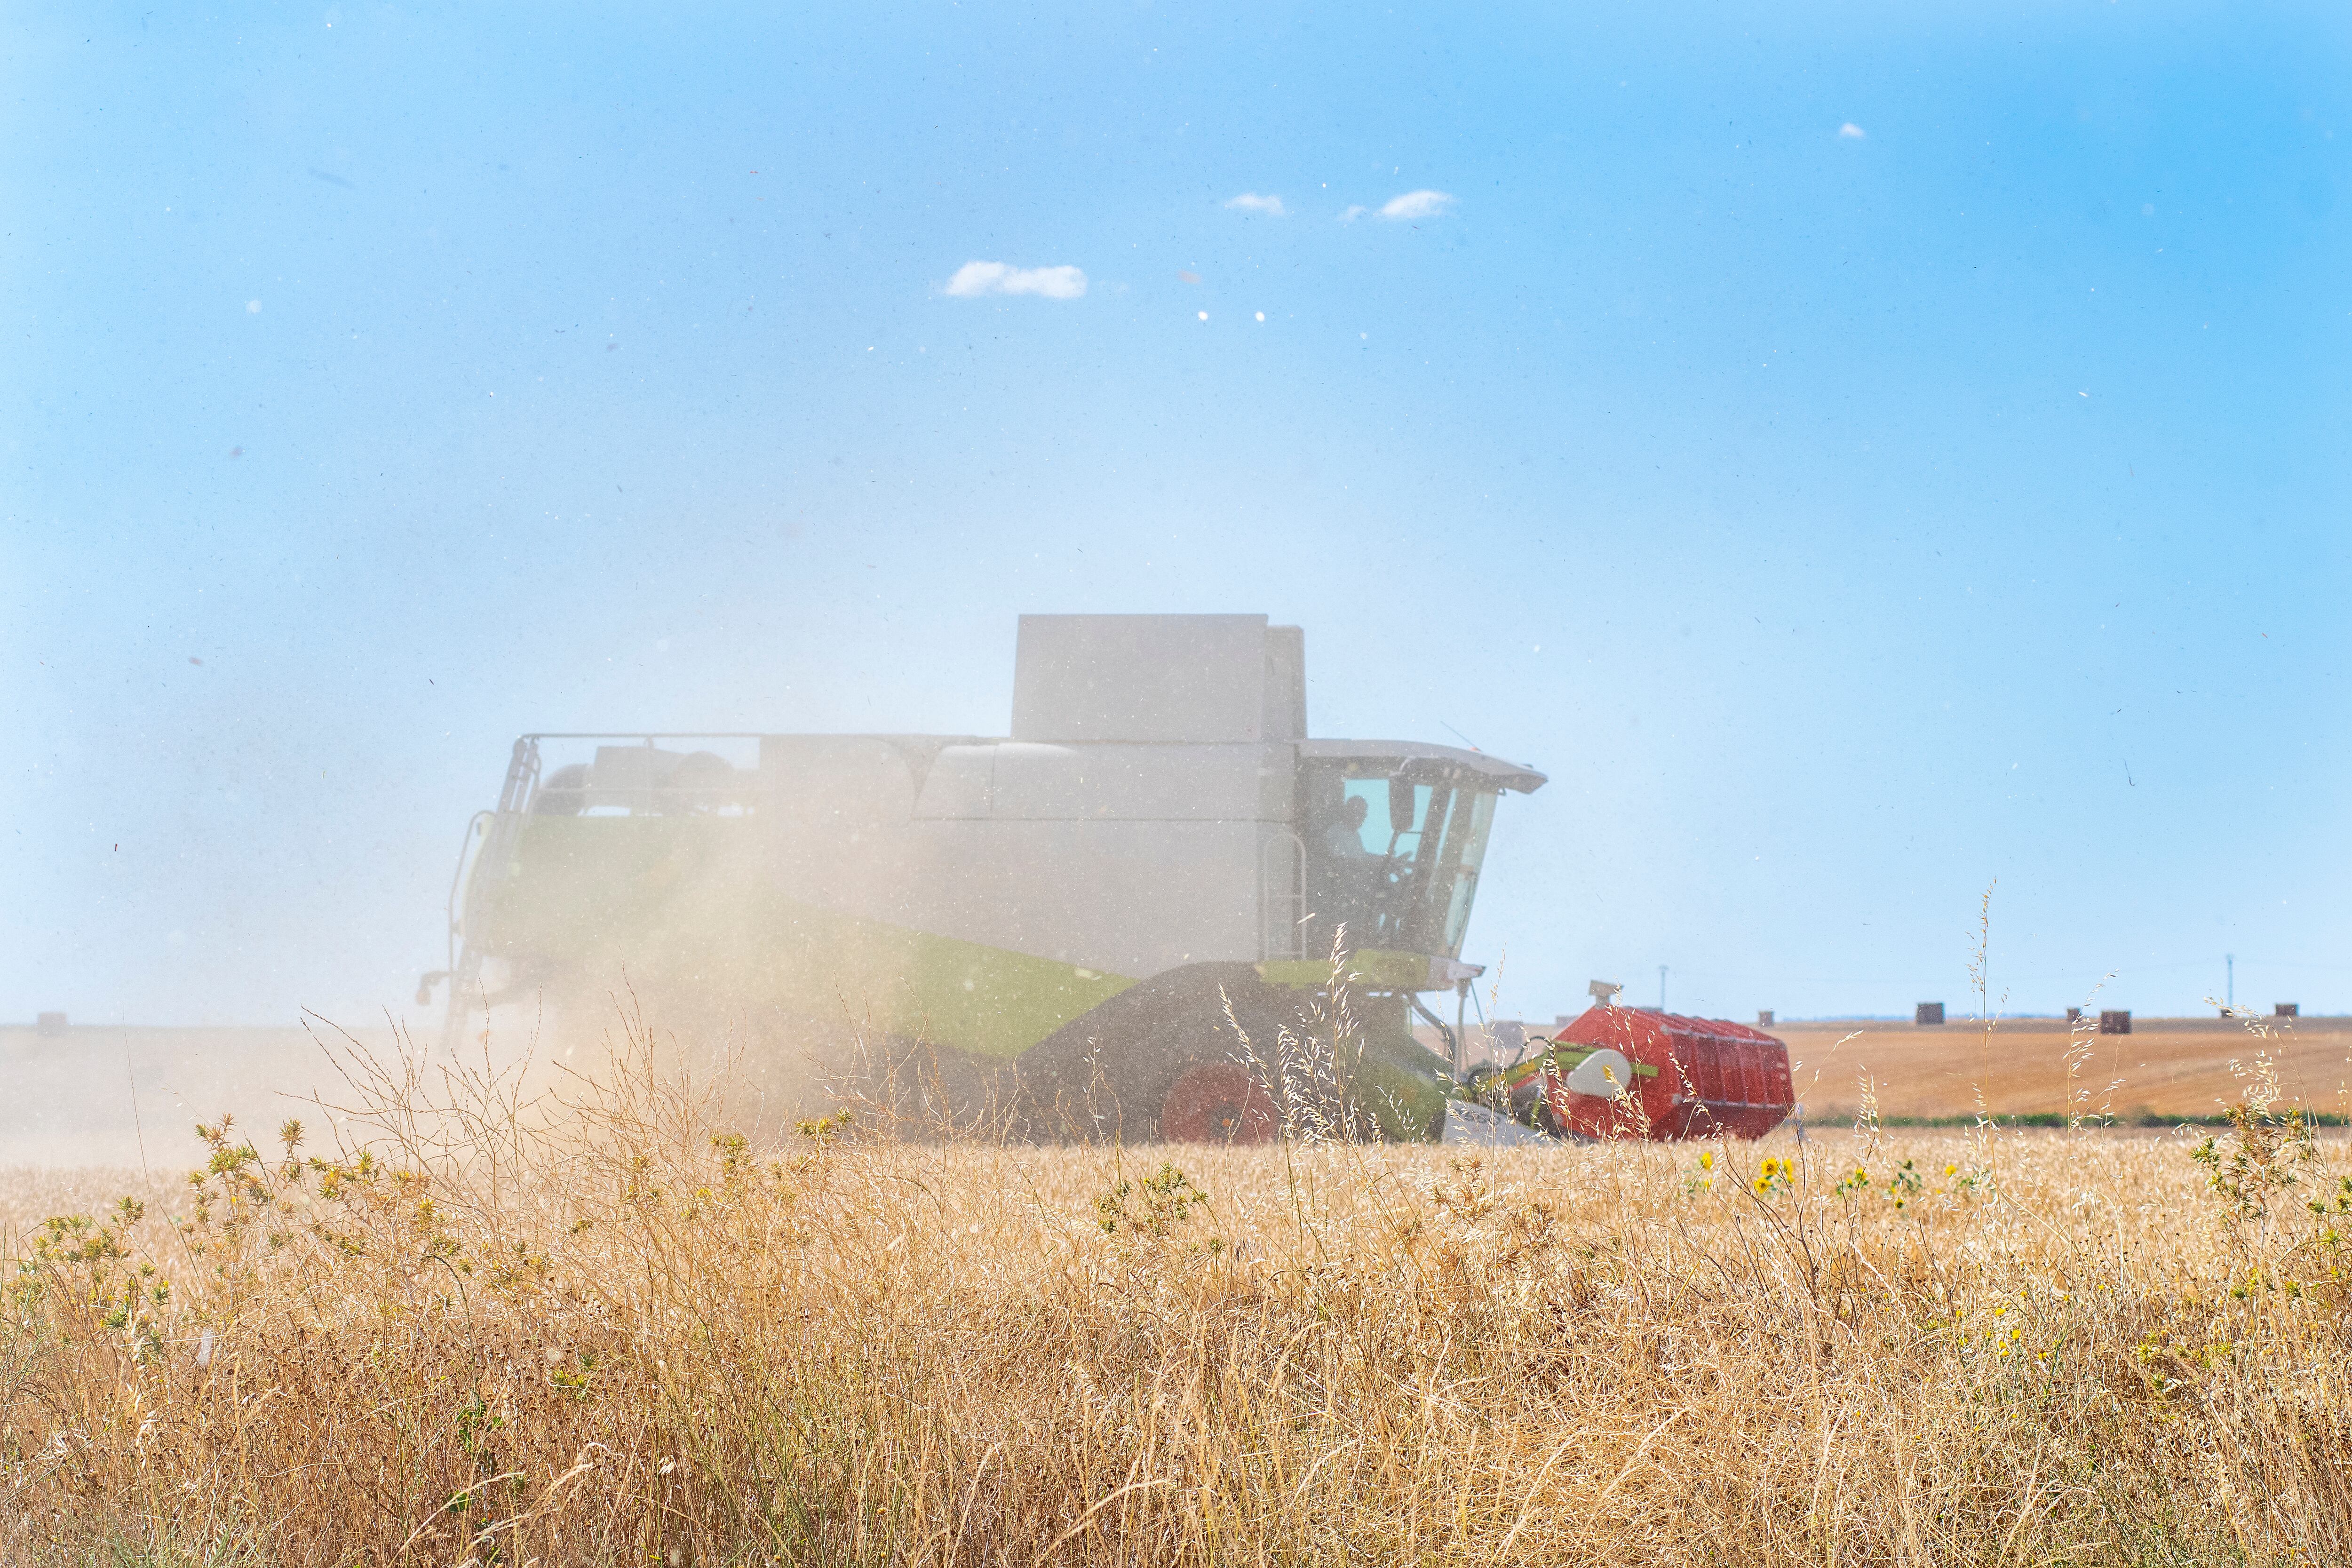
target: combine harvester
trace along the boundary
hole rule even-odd
[[[1473,751],[1412,742],[1310,739],[1306,731],[1303,633],[1252,616],[1031,616],[1020,618],[1011,736],[529,734],[516,742],[499,805],[470,823],[451,894],[449,967],[425,976],[419,1005],[446,980],[451,1034],[488,1008],[522,1002],[592,1027],[625,983],[650,1016],[677,1029],[749,1025],[756,1037],[833,1055],[862,1047],[908,1110],[951,1118],[986,1114],[1022,1136],[1255,1142],[1299,1113],[1370,1137],[1490,1141],[1534,1131],[1472,1097],[1464,1077],[1461,1005],[1482,968],[1459,958],[1498,798],[1542,786],[1542,773]],[[1657,1046],[1631,1012],[1600,1005],[1577,1023],[1628,1065],[1613,1085],[1583,1057],[1559,1044],[1516,1075],[1522,1118],[1560,1136],[1644,1128],[1656,1136],[1769,1126],[1751,1100],[1737,1123],[1680,1088],[1656,1089],[1680,1045]],[[1285,1059],[1284,1037],[1327,1042],[1321,1062]],[[1450,1027],[1424,998],[1451,991],[1458,1004]],[[1414,1039],[1413,1017],[1435,1026],[1445,1055]]]

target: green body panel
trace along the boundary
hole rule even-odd
[[[1372,1116],[1386,1138],[1425,1142],[1435,1134],[1444,1105],[1454,1088],[1448,1063],[1413,1037],[1406,997],[1408,993],[1442,988],[1430,984],[1433,961],[1429,955],[1406,952],[1367,949],[1346,954],[1342,973],[1349,985],[1360,988],[1352,1008],[1362,1036],[1363,1051],[1354,1074],[1350,1098]],[[1256,964],[1257,973],[1271,985],[1297,990],[1321,990],[1332,984],[1333,964],[1328,960],[1275,960]]]
[[[651,986],[688,986],[698,994],[954,1047],[985,1058],[1008,1058],[1135,984],[1130,978],[854,916],[789,899],[779,886],[763,826],[750,817],[682,816],[528,818],[507,867],[491,868],[484,925],[496,935],[489,951],[526,968],[643,976]]]
[[[1363,1052],[1354,1067],[1349,1098],[1374,1119],[1384,1137],[1396,1141],[1424,1142],[1433,1137],[1454,1082],[1445,1062],[1413,1037],[1403,994],[1359,995],[1351,1005],[1360,1034]]]
[[[1431,983],[1432,959],[1424,954],[1367,948],[1346,954],[1344,975],[1350,984],[1372,990],[1402,992],[1444,988]],[[1333,965],[1328,960],[1269,960],[1256,965],[1257,973],[1270,984],[1302,990],[1322,989],[1331,984]]]

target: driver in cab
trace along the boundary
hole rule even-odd
[[[1338,816],[1326,829],[1322,849],[1334,863],[1351,861],[1369,863],[1375,856],[1362,842],[1361,829],[1369,816],[1369,800],[1364,796],[1352,795],[1344,797]]]
[[[1339,920],[1361,920],[1377,889],[1379,855],[1365,846],[1361,831],[1369,816],[1370,801],[1361,795],[1343,795],[1315,844],[1322,885],[1318,902]]]

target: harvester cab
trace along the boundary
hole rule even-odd
[[[1032,1135],[1255,1139],[1302,1113],[1400,1138],[1433,1137],[1454,1087],[1453,1066],[1414,1040],[1411,1015],[1479,973],[1459,958],[1499,795],[1539,788],[1543,774],[1475,751],[1410,742],[1314,739],[1306,732],[1303,634],[1255,616],[1030,616],[1020,619],[1010,735],[527,735],[516,742],[499,804],[471,824],[450,899],[450,1025],[525,997],[572,1016],[602,1013],[623,984],[668,1021],[751,1022],[759,1035],[805,1047],[877,1049],[950,1116],[988,1103]],[[1320,1060],[1285,1059],[1305,1042],[1320,1043]],[[1338,1018],[1334,954],[1349,1005]]]

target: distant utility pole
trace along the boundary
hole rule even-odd
[[[2225,1005],[2229,1011],[2234,1012],[2234,954],[2225,954],[2226,977],[2225,989]]]
[[[1659,1008],[1662,1015],[1666,1009],[1666,986],[1667,966],[1661,963],[1658,969],[1660,980],[1660,1000]]]

